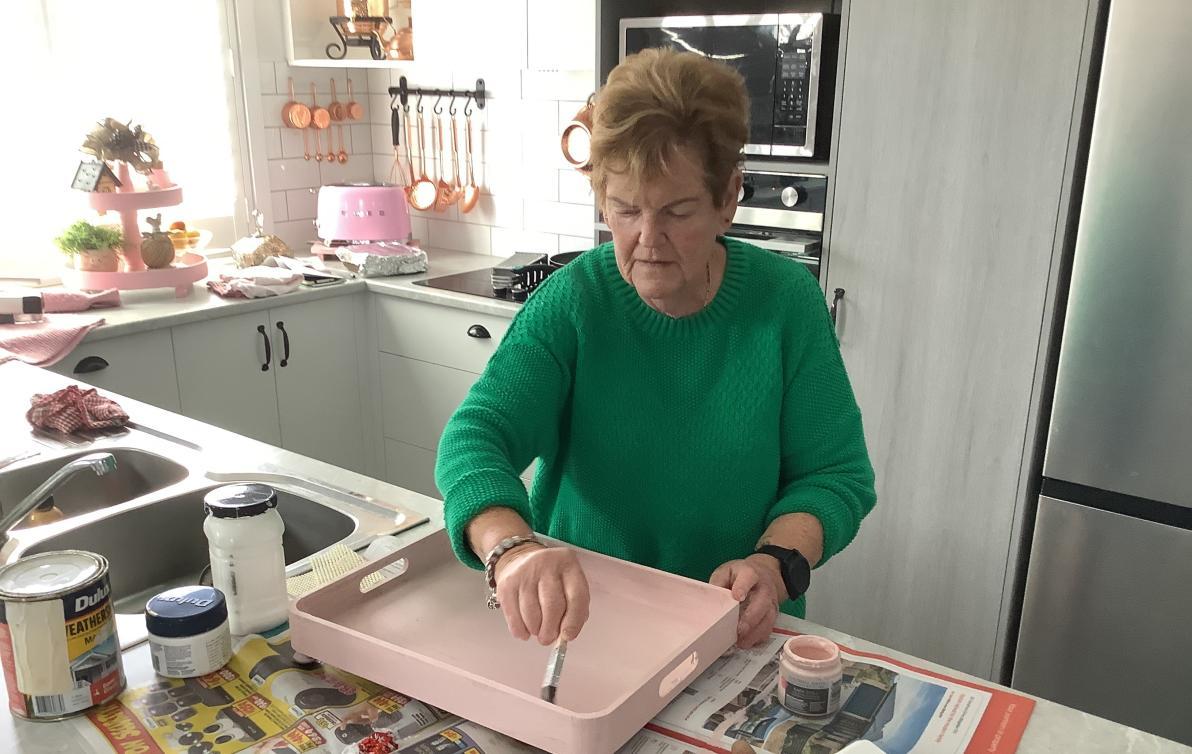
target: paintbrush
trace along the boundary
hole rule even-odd
[[[554,704],[567,649],[567,641],[560,637],[553,647],[546,669],[541,692],[541,699]]]

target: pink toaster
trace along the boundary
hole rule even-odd
[[[320,238],[327,244],[338,241],[407,241],[411,229],[409,211],[403,188],[396,185],[380,183],[344,183],[321,186],[318,194],[316,227]]]

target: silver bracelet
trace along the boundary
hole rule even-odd
[[[487,605],[489,609],[500,609],[500,602],[496,594],[495,567],[500,558],[511,549],[525,544],[532,543],[542,544],[534,534],[524,536],[516,536],[503,539],[499,544],[490,551],[485,560],[485,576],[488,588]]]

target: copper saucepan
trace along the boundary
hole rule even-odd
[[[591,169],[591,133],[593,125],[592,118],[594,96],[590,96],[585,104],[562,131],[560,145],[565,160],[581,173],[589,173]]]
[[[296,101],[293,78],[290,77],[288,83],[289,87],[290,99],[283,107],[281,115],[283,124],[288,127],[302,129],[310,125],[311,114],[310,110],[306,105]]]

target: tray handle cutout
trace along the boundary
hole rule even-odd
[[[693,651],[690,655],[681,660],[672,671],[665,676],[660,683],[658,691],[660,698],[664,698],[682,683],[690,678],[698,668],[699,662],[698,652]]]
[[[358,586],[360,593],[365,594],[374,590],[405,573],[409,566],[408,558],[400,558],[362,577]]]

